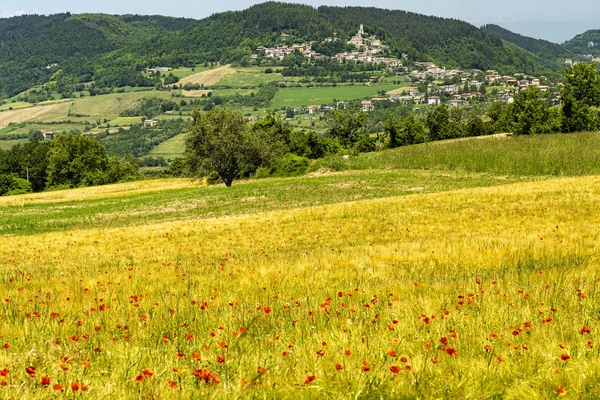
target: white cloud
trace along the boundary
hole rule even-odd
[[[0,18],[9,18],[11,17],[24,15],[26,13],[24,10],[20,10],[12,12],[1,10],[0,11]]]

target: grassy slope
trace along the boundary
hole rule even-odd
[[[517,181],[518,178],[495,177],[488,174],[473,174],[406,171],[388,171],[349,172],[296,178],[249,181],[229,189],[219,186],[188,188],[141,194],[125,195],[117,200],[113,198],[78,201],[66,201],[60,205],[30,204],[24,199],[24,206],[14,205],[0,208],[0,235],[28,234],[75,229],[104,228],[177,219],[202,218],[224,215],[254,213],[285,208],[293,208],[410,194],[417,192],[425,193],[446,191],[460,188],[497,185]]]
[[[163,157],[167,159],[172,159],[179,158],[183,157],[185,149],[185,134],[180,134],[160,144],[151,150],[149,154],[150,156],[159,157]]]
[[[433,143],[362,155],[345,160],[340,157],[319,161],[311,167],[320,170],[310,176],[285,179],[254,180],[236,183],[230,190],[220,186],[204,187],[189,187],[149,194],[124,194],[120,200],[96,198],[91,201],[70,199],[60,207],[29,203],[24,195],[21,202],[0,203],[0,235],[25,234],[93,227],[110,227],[177,219],[208,218],[212,216],[262,212],[272,210],[396,196],[414,193],[432,193],[474,187],[502,185],[523,180],[537,180],[552,176],[568,176],[600,174],[600,133],[585,133],[573,135],[555,135],[509,138],[483,138]],[[349,170],[342,173],[330,173],[328,168]]]
[[[118,93],[84,98],[76,100],[69,113],[73,115],[79,114],[83,116],[88,116],[102,118],[113,118],[118,117],[119,113],[125,110],[133,107],[139,103],[139,101],[145,98],[156,97],[166,99],[171,98],[171,93],[167,92],[153,91],[149,92],[140,92]]]
[[[331,103],[334,99],[341,100],[351,100],[377,96],[377,92],[382,90],[389,91],[397,89],[399,85],[389,85],[355,86],[340,86],[333,88],[292,88],[280,90],[272,102],[272,108],[317,105]]]
[[[571,134],[538,135],[517,137],[496,136],[452,141],[434,142],[387,151],[366,154],[347,160],[338,157],[317,163],[314,167],[331,166],[341,170],[392,168],[409,169],[430,169],[475,172],[486,172],[497,174],[528,176],[568,176],[600,174],[600,133],[579,133]]]
[[[600,388],[597,342],[599,297],[597,259],[600,248],[600,188],[597,176],[355,202],[293,210],[286,208],[287,198],[281,197],[276,212],[108,229],[99,228],[3,239],[0,243],[0,260],[6,260],[0,279],[3,299],[1,343],[9,346],[0,353],[0,363],[10,371],[6,386],[0,386],[0,395],[8,397],[17,390],[25,398],[43,398],[52,390],[36,383],[45,375],[68,388],[75,381],[90,386],[90,397],[155,398],[293,397],[300,398],[362,396],[368,398],[555,398],[561,386],[571,398],[593,398]],[[197,384],[196,369],[208,369],[220,378],[214,385]],[[36,366],[35,380],[25,374],[26,366]],[[579,334],[585,325],[593,334]],[[143,383],[134,379],[145,370]],[[183,201],[173,207],[186,207],[190,201]],[[50,214],[44,217],[49,221],[60,217]],[[362,188],[363,194],[379,190]]]

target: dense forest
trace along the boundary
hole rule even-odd
[[[76,84],[95,81],[97,87],[148,86],[154,85],[140,73],[149,66],[190,66],[205,62],[245,63],[257,46],[277,44],[283,32],[294,36],[296,41],[313,40],[320,41],[337,31],[344,41],[355,33],[359,24],[364,24],[367,32],[375,34],[389,44],[392,55],[406,54],[414,61],[435,61],[449,67],[487,69],[494,68],[506,73],[521,72],[540,74],[559,70],[561,65],[552,57],[565,55],[550,43],[526,38],[490,27],[480,29],[463,21],[421,15],[409,12],[359,7],[313,7],[297,4],[266,2],[245,10],[220,13],[199,21],[188,19],[155,16],[86,14],[74,15],[67,13],[48,16],[29,15],[0,20],[0,97],[7,98],[58,76],[61,84]],[[339,50],[322,45],[325,54]]]
[[[564,43],[563,47],[569,51],[576,54],[591,55],[596,57],[600,57],[600,30],[589,30],[582,34],[576,36],[572,39]]]
[[[502,40],[515,44],[520,47],[545,59],[553,60],[559,58],[569,57],[573,54],[561,45],[544,40],[532,38],[515,33],[494,24],[489,24],[481,27],[481,31],[485,32]]]

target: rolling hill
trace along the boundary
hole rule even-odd
[[[582,34],[576,36],[572,39],[564,43],[563,47],[572,53],[586,55],[591,55],[596,57],[600,56],[600,30],[589,30]]]
[[[568,57],[572,55],[572,53],[564,47],[558,44],[548,41],[524,36],[513,32],[494,24],[490,24],[480,27],[482,31],[498,38],[517,45],[528,51],[537,55],[545,59],[554,59],[564,57]]]
[[[195,65],[206,62],[234,63],[246,60],[257,46],[275,44],[284,32],[293,36],[298,40],[320,41],[338,31],[343,39],[349,39],[360,24],[365,24],[367,32],[376,34],[390,44],[391,52],[397,55],[405,52],[413,60],[440,62],[449,67],[487,69],[493,68],[505,72],[546,73],[559,70],[560,66],[551,57],[565,55],[559,49],[544,42],[537,43],[517,35],[488,27],[481,29],[462,21],[370,7],[326,7],[314,8],[306,5],[268,2],[244,10],[219,13],[198,21],[187,19],[156,16],[87,14],[75,15],[67,13],[47,16],[29,15],[0,20],[0,97],[11,97],[33,86],[46,82],[61,71],[61,82],[65,84],[94,81],[102,85],[123,85],[139,83],[139,72],[148,66],[167,65],[174,67]]]

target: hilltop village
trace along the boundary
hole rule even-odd
[[[280,39],[282,43],[274,47],[259,46],[250,58],[255,62],[261,57],[282,62],[290,55],[301,54],[311,63],[315,63],[318,59],[328,58],[341,63],[368,63],[386,66],[385,75],[408,78],[416,87],[412,89],[390,93],[362,101],[362,110],[368,112],[373,111],[375,102],[389,101],[410,104],[425,104],[432,106],[443,104],[454,106],[468,105],[471,101],[482,101],[488,89],[493,88],[491,98],[488,94],[487,101],[500,101],[507,104],[513,103],[513,95],[534,86],[544,93],[553,90],[552,101],[558,103],[559,84],[548,81],[546,76],[533,76],[523,73],[517,73],[513,75],[503,75],[495,70],[466,70],[447,69],[432,62],[411,62],[404,52],[399,59],[389,54],[390,47],[378,37],[367,33],[362,23],[356,34],[345,42],[352,50],[339,53],[329,57],[315,51],[314,47],[320,42],[287,43],[293,42],[294,36],[282,32]],[[304,110],[311,114],[320,111],[328,111],[336,107],[314,105]],[[325,39],[325,43],[337,42],[342,40],[339,33],[335,32]],[[369,78],[369,83],[377,82],[380,77],[374,75]],[[337,107],[346,107],[346,102],[338,102]],[[297,107],[296,112],[303,111]]]

